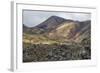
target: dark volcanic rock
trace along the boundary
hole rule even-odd
[[[31,48],[28,49],[24,49],[23,52],[23,62],[34,62],[49,61],[58,61],[73,60],[77,60],[90,59],[91,57],[91,52],[90,47],[77,46],[73,45],[54,45],[40,44],[42,45],[39,44],[35,45],[35,44],[29,47]],[[36,47],[33,46],[38,46]]]

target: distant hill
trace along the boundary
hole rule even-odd
[[[45,37],[47,39],[62,41],[66,42],[69,41],[81,42],[84,38],[90,38],[91,21],[89,20],[81,22],[72,20],[68,20],[57,16],[52,16],[45,21],[40,24],[38,24],[38,25],[34,27],[30,27],[30,28],[24,25],[23,26],[23,33],[26,33],[34,36],[35,34],[35,36],[38,35],[38,36],[41,35],[39,36],[43,35],[42,38]],[[38,37],[37,39],[39,39]]]
[[[51,16],[51,17],[47,19],[47,20],[36,26],[36,27],[40,29],[44,29],[46,31],[50,31],[54,29],[60,25],[62,23],[66,21],[66,19],[56,16]]]

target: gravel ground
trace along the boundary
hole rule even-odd
[[[52,44],[53,45],[43,44],[31,44],[30,46],[26,47],[23,48],[23,62],[26,62],[24,63],[29,62],[35,62],[50,61],[57,61],[72,60],[80,60],[91,59],[91,50],[89,46],[75,45],[64,45],[66,44],[62,45]]]

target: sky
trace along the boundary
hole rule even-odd
[[[82,13],[76,12],[78,13],[74,12],[55,12],[51,11],[53,12],[49,11],[37,11],[27,10],[23,10],[23,24],[29,27],[33,27],[41,23],[46,20],[50,17],[53,16],[57,16],[67,19],[71,19],[77,21],[81,21],[90,20],[91,18],[91,14],[89,13]]]

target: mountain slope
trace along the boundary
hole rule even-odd
[[[37,36],[38,37],[40,38],[37,38],[37,40],[42,37],[43,38],[47,39],[44,41],[48,40],[51,41],[49,40],[54,40],[62,42],[70,42],[72,41],[76,42],[80,42],[85,38],[90,38],[90,34],[91,30],[90,32],[91,26],[90,27],[91,21],[85,21],[81,22],[77,21],[69,20],[56,16],[52,16],[45,21],[38,25],[34,27],[32,27],[30,28],[23,25],[23,32],[31,35],[35,36],[35,39],[34,37],[31,39],[35,40]]]
[[[48,35],[48,37],[52,37],[52,39],[58,40],[57,39],[61,41],[61,40],[68,41],[74,41],[78,42],[82,40],[84,38],[90,36],[90,22],[86,21],[87,22],[78,22],[72,21],[74,22],[68,22],[70,23],[66,22],[65,22],[61,25],[63,26],[60,26],[54,30],[51,31]],[[88,22],[88,24],[85,23]],[[80,24],[83,23],[85,24]]]
[[[71,22],[73,20],[67,20],[63,18],[56,16],[52,16],[45,21],[35,27],[35,28],[40,29],[42,29],[46,32],[48,32],[56,28],[64,22],[67,21],[67,22]]]

